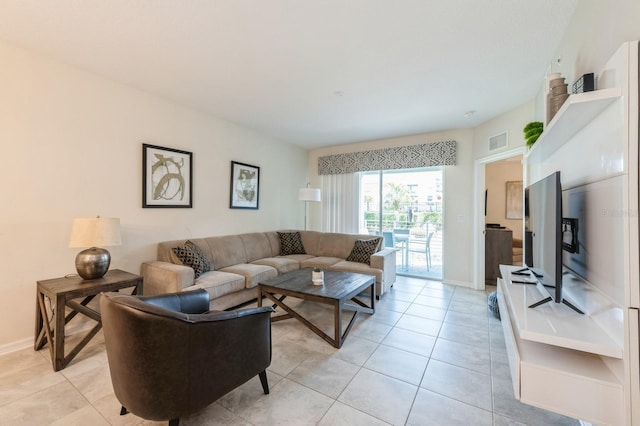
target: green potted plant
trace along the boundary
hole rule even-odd
[[[537,140],[543,131],[543,123],[539,121],[535,121],[527,124],[523,129],[525,140],[527,147],[531,148]]]

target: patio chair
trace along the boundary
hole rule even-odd
[[[393,229],[393,236],[394,246],[402,251],[402,265],[403,269],[407,269],[409,265],[408,258],[409,253],[408,249],[410,236],[410,229]]]
[[[393,232],[389,231],[383,231],[383,235],[384,245],[385,248],[395,248],[393,236]]]
[[[426,262],[426,268],[428,272],[431,267],[431,258],[430,245],[434,232],[429,232],[424,242],[420,241],[414,241],[418,244],[412,247],[410,243],[408,247],[408,252],[413,253],[421,253],[425,254]]]

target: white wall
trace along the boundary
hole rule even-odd
[[[517,107],[474,128],[474,135],[473,158],[477,160],[488,157],[525,146],[523,129],[527,123],[534,121],[535,111],[535,102],[532,100]],[[489,152],[489,138],[506,131],[508,135],[508,142],[506,147]]]
[[[472,283],[473,273],[472,246],[471,242],[473,217],[473,133],[470,129],[451,131],[378,140],[311,150],[309,157],[309,168],[312,186],[320,187],[320,178],[318,174],[318,158],[322,156],[394,147],[420,144],[450,140],[455,140],[457,144],[457,165],[444,167],[444,179],[445,193],[444,206],[445,210],[444,227],[443,256],[445,260],[443,267],[443,282],[470,287]],[[320,206],[310,206],[310,229],[321,229],[320,212]]]
[[[611,1],[595,0],[579,0],[573,19],[567,29],[566,33],[555,54],[550,60],[550,67],[553,72],[561,72],[569,86],[585,73],[596,72],[601,69],[611,56],[620,46],[624,41],[640,40],[640,2],[636,0]],[[540,91],[536,98],[536,118],[541,121],[544,115],[543,104],[543,86],[544,75],[541,75]],[[560,62],[555,61],[560,57]]]
[[[75,273],[74,258],[78,250],[67,247],[73,217],[120,217],[122,226],[123,246],[110,248],[113,267],[139,273],[141,262],[155,258],[156,242],[171,239],[303,227],[304,205],[297,200],[297,190],[308,181],[307,150],[270,139],[230,123],[29,52],[0,41],[0,147],[5,160],[1,169],[0,190],[3,199],[0,217],[0,270],[2,274],[0,305],[0,352],[33,342],[36,281]],[[142,143],[149,143],[193,152],[194,168],[193,209],[143,209],[141,205]],[[229,210],[230,160],[244,162],[261,167],[260,210]]]

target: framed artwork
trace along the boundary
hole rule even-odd
[[[506,184],[506,219],[523,219],[523,181],[507,181]]]
[[[192,208],[192,153],[185,151],[146,144],[143,144],[142,208]]]
[[[260,171],[259,167],[232,161],[231,166],[230,199],[230,208],[237,209],[259,209],[259,175]]]

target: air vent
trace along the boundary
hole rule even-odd
[[[493,136],[489,138],[489,151],[492,151],[500,149],[506,147],[508,142],[508,134],[506,131],[494,136]]]

